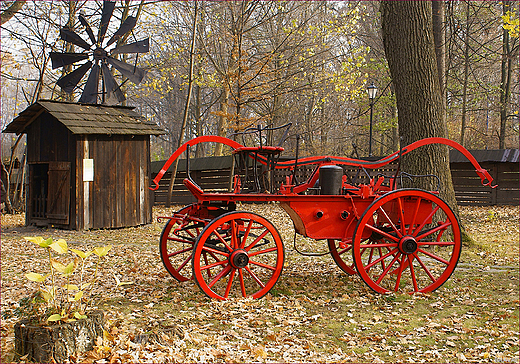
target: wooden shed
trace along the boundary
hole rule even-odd
[[[4,133],[26,133],[28,174],[26,204],[26,225],[53,226],[74,230],[127,227],[150,223],[152,218],[151,210],[152,206],[150,190],[150,135],[159,135],[164,133],[156,124],[145,122],[131,107],[117,106],[91,105],[40,100],[21,112],[5,129]]]

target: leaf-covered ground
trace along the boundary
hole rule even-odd
[[[234,300],[219,302],[206,298],[194,282],[178,283],[163,268],[158,251],[158,241],[164,222],[134,228],[77,232],[24,226],[23,215],[2,215],[1,257],[2,363],[12,362],[14,346],[13,324],[18,320],[15,314],[20,298],[30,295],[36,287],[23,276],[30,271],[41,271],[45,263],[39,247],[23,240],[24,235],[63,238],[72,246],[84,250],[96,246],[113,244],[106,263],[101,270],[98,307],[104,309],[107,322],[105,335],[92,352],[79,354],[75,361],[104,363],[199,362],[421,362],[449,363],[456,362],[519,362],[519,207],[461,207],[462,223],[475,242],[464,247],[458,267],[450,279],[439,290],[427,295],[394,295],[382,296],[374,293],[356,276],[348,276],[340,271],[330,256],[309,258],[298,255],[292,247],[293,225],[282,209],[272,204],[243,206],[243,209],[256,211],[271,220],[279,230],[285,243],[286,263],[281,277],[271,293],[259,300]],[[170,214],[173,210],[154,209],[154,217]],[[115,274],[120,281],[132,281],[130,285],[116,287]],[[313,249],[317,242],[308,241],[306,248]],[[318,241],[320,251],[327,249],[324,243]]]

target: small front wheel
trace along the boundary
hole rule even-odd
[[[387,193],[373,202],[364,212],[356,227],[353,243],[353,257],[356,269],[363,280],[370,288],[379,293],[402,292],[430,292],[440,287],[451,276],[458,262],[461,250],[461,231],[456,216],[446,202],[430,192],[416,189],[402,189]]]
[[[208,224],[198,237],[193,252],[192,267],[195,280],[203,292],[210,297],[223,300],[233,297],[246,297],[259,298],[267,294],[277,281],[282,271],[284,260],[284,248],[280,235],[272,223],[256,213],[233,211],[218,217]]]

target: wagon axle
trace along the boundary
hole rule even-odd
[[[418,245],[416,239],[412,236],[404,236],[404,237],[400,239],[398,246],[400,252],[407,255],[415,253],[417,251]]]

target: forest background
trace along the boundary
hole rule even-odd
[[[291,122],[291,135],[300,134],[300,155],[332,154],[359,157],[368,156],[370,104],[366,90],[372,82],[379,89],[373,104],[373,155],[385,156],[398,149],[397,110],[382,41],[379,1],[294,1],[280,2],[144,1],[118,1],[112,26],[116,29],[128,15],[138,16],[138,24],[129,38],[137,40],[150,37],[150,52],[124,60],[149,70],[145,80],[137,86],[118,78],[127,96],[126,105],[133,106],[144,118],[161,126],[167,134],[151,139],[152,160],[166,159],[181,141],[208,134],[228,136],[258,124],[276,127]],[[519,123],[518,2],[508,1],[442,1],[444,16],[440,24],[445,46],[445,96],[449,137],[470,149],[517,148],[519,143]],[[39,99],[77,101],[80,91],[71,95],[62,93],[56,82],[63,75],[62,70],[51,70],[49,52],[75,51],[59,39],[59,28],[68,24],[86,39],[86,34],[78,19],[80,12],[85,15],[93,27],[100,21],[102,1],[6,1],[0,3],[2,14],[1,41],[1,115],[2,129],[28,106]],[[215,146],[199,144],[193,152],[196,157],[219,155],[224,152]],[[17,136],[2,134],[2,158],[8,158]],[[275,132],[266,136],[266,143],[277,144],[282,136]],[[295,138],[289,138],[284,145],[289,156],[295,149]],[[18,3],[21,7],[8,15],[5,10]],[[23,142],[15,153],[23,154]],[[191,98],[186,97],[191,87]]]

